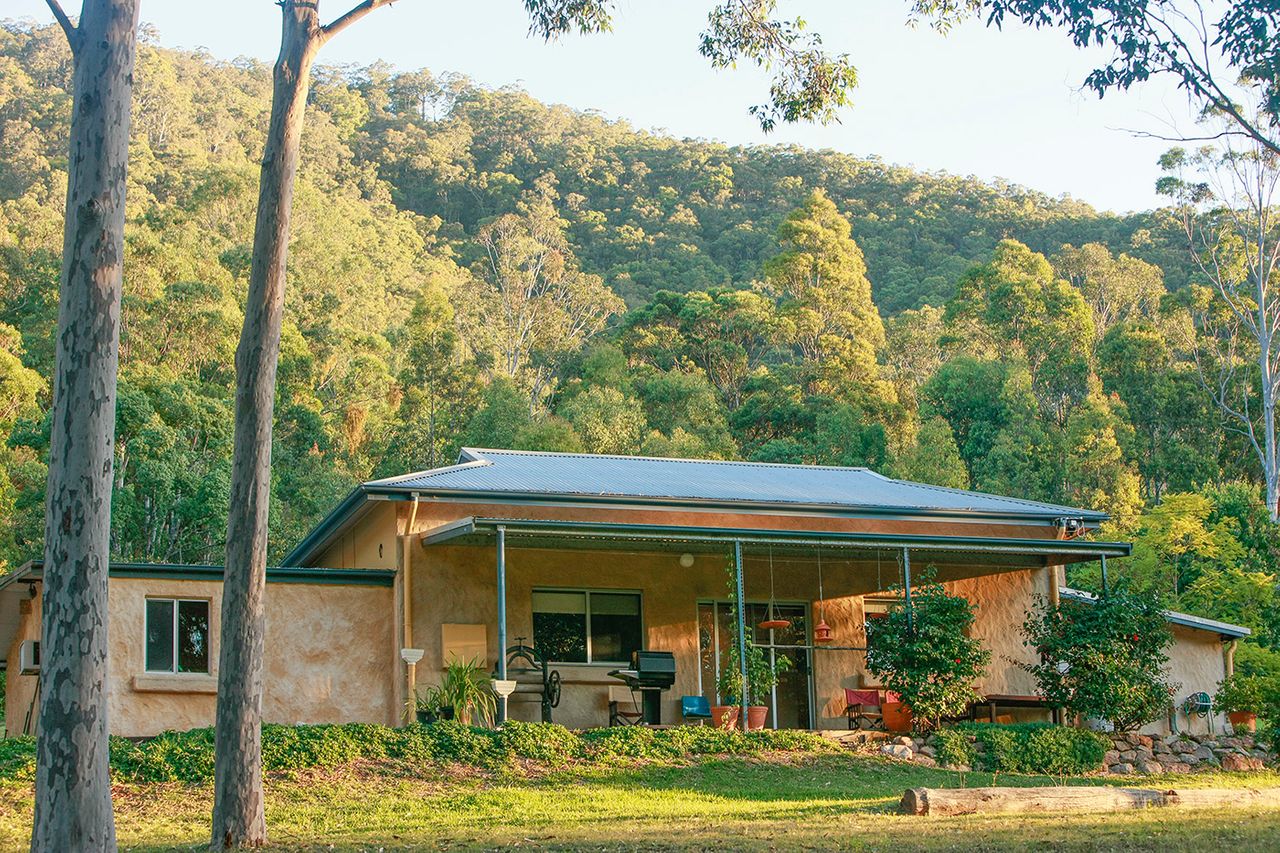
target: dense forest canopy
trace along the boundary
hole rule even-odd
[[[272,552],[278,557],[357,481],[448,463],[462,444],[871,466],[895,476],[1105,509],[1116,519],[1107,534],[1136,540],[1132,580],[1192,611],[1254,626],[1262,662],[1280,630],[1274,591],[1278,550],[1248,453],[1203,392],[1188,352],[1197,288],[1179,224],[1165,211],[1119,216],[1022,188],[797,147],[739,147],[673,138],[537,101],[516,88],[486,89],[460,77],[378,67],[321,69],[312,90],[295,210],[273,453]],[[223,552],[231,449],[233,361],[246,283],[258,168],[270,100],[269,67],[160,48],[150,33],[139,50],[129,195],[112,550],[120,559],[217,562]],[[39,553],[62,225],[71,60],[58,30],[10,22],[0,27],[0,523],[0,571]]]

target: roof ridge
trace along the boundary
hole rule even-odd
[[[431,477],[443,475],[461,470],[467,470],[472,468],[492,466],[492,462],[482,459],[476,459],[467,462],[409,473],[376,480],[366,481],[361,485],[368,486],[385,486],[396,485],[406,480]]]
[[[742,466],[760,469],[767,468],[775,468],[838,471],[854,471],[871,474],[882,479],[891,479],[865,466],[845,466],[721,459],[705,459],[682,457],[666,457],[639,455],[613,454],[597,454],[581,452],[557,451],[541,451],[491,448],[463,447],[461,453],[474,454],[483,457],[483,454],[599,459],[667,463],[683,463],[705,465]]]

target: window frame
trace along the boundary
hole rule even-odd
[[[565,666],[608,666],[613,667],[630,665],[631,660],[594,660],[592,645],[592,615],[591,598],[593,594],[612,594],[633,595],[637,598],[641,640],[640,649],[644,649],[647,632],[644,613],[644,598],[643,591],[638,589],[621,588],[571,587],[539,585],[532,587],[530,597],[531,635],[536,634],[532,627],[533,615],[537,612],[533,606],[533,596],[539,593],[565,593],[584,594],[585,637],[586,661],[565,661],[551,660],[547,662]],[[537,637],[532,635],[532,640],[536,647]]]
[[[143,672],[147,674],[177,676],[207,677],[212,674],[213,605],[210,598],[176,596],[172,595],[147,595],[144,599],[143,654]],[[179,628],[179,612],[181,603],[191,603],[204,604],[206,608],[206,668],[201,671],[187,671],[179,670],[180,647]],[[172,661],[169,669],[154,669],[150,667],[147,654],[148,636],[150,625],[149,605],[152,601],[172,603],[170,631],[172,644]]]

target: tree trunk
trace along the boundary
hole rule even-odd
[[[32,851],[114,850],[116,846],[110,791],[107,704],[107,590],[127,160],[138,12],[137,0],[84,0],[79,27],[72,28],[56,4],[51,4],[70,40],[74,56],[72,117],[46,505],[42,626],[42,660],[34,822],[31,843]]]
[[[1238,806],[1256,808],[1280,806],[1280,788],[1248,789],[1205,789],[1163,790],[1101,786],[1074,786],[1068,787],[1011,788],[1003,787],[935,789],[929,788],[907,789],[899,807],[904,814],[939,816],[1010,813],[1056,813],[1069,814],[1088,811],[1120,811],[1152,807],[1217,807]]]
[[[316,3],[284,3],[281,49],[275,66],[272,109],[262,163],[253,255],[243,329],[236,356],[235,430],[224,583],[215,748],[215,790],[211,842],[213,849],[263,845],[266,839],[261,773],[261,712],[263,677],[265,557],[267,544],[273,411],[282,318],[291,209],[311,64],[320,40]]]

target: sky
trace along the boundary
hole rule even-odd
[[[1100,55],[1075,49],[1061,32],[1008,27],[1002,33],[972,21],[943,36],[926,27],[908,27],[906,0],[781,0],[780,13],[805,18],[831,51],[848,53],[858,69],[860,83],[838,125],[785,126],[765,135],[746,110],[767,98],[768,76],[754,68],[714,70],[696,50],[712,0],[619,0],[612,34],[567,37],[550,45],[527,35],[527,18],[520,0],[400,0],[347,29],[322,50],[321,64],[386,62],[398,68],[462,73],[488,86],[518,85],[539,99],[626,120],[637,127],[742,145],[789,143],[836,150],[920,169],[1015,182],[1054,196],[1069,195],[1100,208],[1122,212],[1156,207],[1157,158],[1171,143],[1132,135],[1134,130],[1161,133],[1191,126],[1192,111],[1172,80],[1156,78],[1131,91],[1099,99],[1081,85]],[[249,56],[271,61],[278,46],[280,12],[273,0],[142,0],[142,19],[157,28],[162,45],[204,50],[221,59]],[[0,16],[52,21],[44,0],[0,0]],[[356,0],[323,0],[322,18],[334,18]],[[79,10],[75,0],[62,0],[70,15]]]

